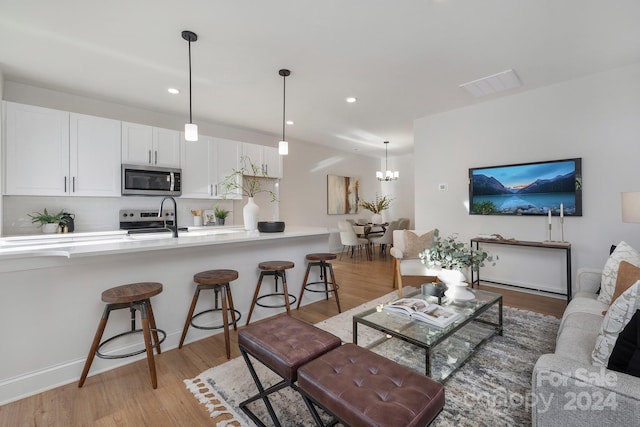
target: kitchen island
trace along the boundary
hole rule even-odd
[[[121,232],[97,233],[0,239],[0,326],[3,354],[0,370],[0,404],[16,400],[78,379],[104,306],[100,298],[102,291],[115,286],[140,281],[155,281],[164,284],[163,292],[151,300],[158,327],[168,334],[162,346],[163,351],[177,347],[195,286],[192,281],[193,274],[205,270],[223,268],[238,270],[239,278],[231,284],[235,306],[243,315],[239,325],[244,325],[259,273],[258,262],[272,260],[286,260],[295,262],[295,268],[287,271],[289,293],[298,296],[306,268],[305,255],[309,252],[327,252],[329,230],[318,227],[289,227],[282,233],[245,232],[242,228],[222,228],[213,230],[198,229],[183,233],[176,239],[165,233],[149,236],[134,236]],[[118,310],[111,314],[104,337],[112,336],[129,328],[129,310]],[[90,385],[93,374],[115,368],[145,357],[141,356],[112,360],[95,359],[85,386]],[[190,328],[186,343],[207,337],[222,330],[209,331]],[[256,307],[251,321],[271,316],[285,310]],[[213,297],[203,294],[198,303],[198,311],[211,306]],[[119,344],[118,353],[129,352],[134,344],[123,339]],[[305,293],[304,305],[325,297],[321,294]],[[265,281],[262,288],[270,289],[272,281]]]

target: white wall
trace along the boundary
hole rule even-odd
[[[621,223],[620,192],[640,190],[640,63],[628,67],[607,71],[587,77],[478,104],[474,106],[419,119],[415,123],[415,163],[429,167],[417,167],[415,173],[415,209],[416,229],[438,227],[444,235],[457,232],[464,241],[480,233],[496,233],[521,240],[543,241],[548,238],[547,217],[470,216],[465,205],[468,201],[468,168],[482,166],[582,157],[583,181],[583,216],[565,219],[564,238],[572,243],[574,269],[581,267],[602,267],[607,257],[609,246],[624,240],[640,250],[640,225]],[[488,270],[490,276],[503,279],[518,276],[518,271],[525,272],[527,277],[516,277],[520,281],[543,283],[561,280],[563,266],[547,251],[533,251],[514,256],[507,251],[495,268]],[[559,221],[555,216],[552,240],[560,240]],[[448,191],[442,192],[437,189],[440,183],[448,184]],[[526,267],[541,261],[532,271]],[[500,253],[501,249],[494,246],[490,250]]]
[[[255,201],[261,206],[260,220],[280,219],[292,225],[315,225],[336,228],[338,219],[349,217],[344,215],[326,215],[326,174],[354,176],[360,179],[361,197],[372,198],[379,189],[374,175],[379,166],[379,159],[348,152],[342,152],[316,144],[302,143],[290,140],[290,155],[283,157],[284,176],[279,185],[279,206],[271,204],[266,194],[259,194]],[[5,196],[2,222],[4,226],[3,235],[30,234],[39,231],[31,223],[27,214],[44,208],[53,209],[63,208],[77,214],[76,227],[78,231],[108,230],[118,226],[117,213],[120,208],[155,209],[159,199],[138,197],[115,198],[32,197]],[[12,82],[5,81],[4,100],[64,110],[173,129],[183,129],[183,118],[171,116],[127,106]],[[219,125],[214,123],[198,122],[201,134],[275,147],[280,137]],[[244,201],[217,201],[211,200],[179,199],[179,225],[189,225],[190,209],[212,209],[217,204],[234,212],[229,219],[236,224],[242,224],[242,209]],[[371,216],[365,211],[350,217]],[[412,198],[412,192],[402,196]],[[407,175],[412,172],[402,170]],[[334,243],[333,248],[340,248]]]

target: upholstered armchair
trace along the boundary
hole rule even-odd
[[[421,261],[418,254],[427,248],[430,248],[433,240],[433,230],[428,231],[406,230],[395,230],[393,233],[393,246],[390,252],[393,257],[393,287],[398,289],[398,294],[402,297],[403,291],[402,276],[417,276],[436,277],[440,270],[427,268]]]

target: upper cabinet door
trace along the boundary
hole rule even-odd
[[[269,177],[274,178],[282,178],[282,156],[280,156],[277,148],[269,147],[264,146],[263,155],[263,162],[265,170],[265,174]]]
[[[180,156],[181,150],[181,135],[180,131],[153,127],[153,144],[152,165],[180,168],[181,164],[181,160]]]
[[[212,198],[215,190],[213,187],[214,177],[214,173],[210,159],[213,152],[213,142],[211,138],[199,134],[199,141],[182,141],[182,174],[181,178],[182,192],[181,197],[186,198]]]
[[[70,118],[70,172],[71,180],[70,187],[71,195],[78,196],[120,197],[121,193],[121,175],[120,171],[121,159],[121,121],[79,114],[71,113]]]
[[[141,165],[149,165],[153,164],[153,128],[150,126],[126,122],[122,122],[121,126],[122,130],[122,163]]]
[[[5,194],[14,195],[65,195],[69,187],[69,112],[8,102],[4,102],[5,121],[4,126],[6,134],[4,162],[5,178]]]
[[[240,170],[240,158],[242,154],[242,143],[235,141],[217,138],[214,137],[216,158],[214,159],[216,166],[216,179],[214,189],[215,189],[214,196],[217,198],[238,199],[242,199],[242,192],[239,188],[226,191],[224,187],[224,183],[229,176],[231,180],[234,171]],[[236,181],[242,177],[235,176]]]

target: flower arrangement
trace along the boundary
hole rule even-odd
[[[239,189],[243,197],[255,197],[255,195],[264,192],[271,194],[272,202],[277,200],[277,196],[273,191],[262,188],[260,179],[271,179],[259,165],[254,164],[248,156],[242,156],[241,161],[242,167],[239,169],[233,169],[233,172],[224,179],[222,185],[226,193]]]
[[[380,196],[376,194],[375,200],[370,202],[366,201],[359,201],[358,205],[364,209],[370,211],[375,214],[380,214],[384,210],[388,209],[392,200],[389,196]]]
[[[425,249],[420,255],[422,263],[430,267],[439,266],[444,269],[455,270],[455,269],[462,270],[470,267],[474,271],[478,271],[480,267],[484,266],[485,261],[491,262],[495,265],[494,257],[481,249],[475,249],[457,240],[457,233],[445,238],[440,237],[438,229],[435,229],[433,242],[431,248]],[[499,259],[496,256],[495,260]]]

